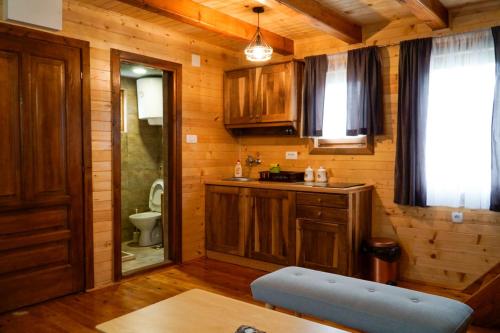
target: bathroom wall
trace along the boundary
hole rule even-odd
[[[121,89],[125,91],[126,107],[125,111],[127,119],[127,132],[121,132],[121,151],[122,201],[121,213],[122,227],[122,241],[127,241],[132,239],[132,234],[134,227],[129,221],[128,216],[135,213],[136,209],[140,212],[149,211],[149,196],[151,185],[157,178],[161,178],[162,152],[162,126],[150,126],[146,120],[138,120],[136,79],[131,78],[121,77]]]

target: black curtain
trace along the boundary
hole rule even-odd
[[[401,42],[400,46],[399,67],[398,108],[397,141],[395,177],[395,186],[394,201],[399,204],[426,207],[425,151],[425,141],[429,83],[430,58],[432,47],[432,38]]]
[[[378,46],[348,51],[347,70],[347,136],[354,136],[362,134],[369,135],[376,135],[383,134],[383,127],[384,123],[383,114],[383,88],[381,72],[381,64]]]
[[[491,195],[490,210],[500,212],[500,27],[495,27],[491,30],[494,38],[496,67],[496,82],[494,100],[492,123],[492,164]]]
[[[303,136],[316,137],[322,136],[324,106],[325,94],[326,75],[328,68],[328,60],[326,55],[321,55],[319,56],[305,57],[305,64],[303,86],[304,95],[303,104]]]

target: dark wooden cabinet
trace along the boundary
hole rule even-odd
[[[299,117],[301,102],[301,85],[303,66],[301,62],[293,61],[283,63],[226,72],[224,76],[224,120],[226,127],[235,129],[239,128],[262,127],[297,127],[297,121]]]
[[[212,258],[263,269],[273,270],[281,266],[294,265],[351,276],[361,277],[365,275],[363,257],[360,252],[362,241],[370,236],[371,226],[371,186],[355,190],[347,190],[337,193],[324,193],[297,191],[297,185],[293,185],[293,189],[287,190],[287,184],[276,184],[276,188],[264,188],[237,186],[206,186],[206,241],[207,255]],[[239,255],[229,258],[228,254]]]
[[[253,106],[253,80],[251,80],[251,72],[247,68],[242,70],[238,70],[226,72],[224,76],[224,110],[225,124],[246,124],[256,122],[256,115]]]
[[[298,266],[340,274],[344,275],[348,275],[348,260],[347,231],[346,224],[327,222],[319,220],[297,219],[297,262]]]
[[[249,257],[255,259],[261,260],[277,264],[288,265],[294,264],[295,248],[293,233],[294,233],[294,193],[292,192],[277,190],[272,190],[250,189],[248,198],[250,202],[249,219]]]
[[[241,189],[237,187],[215,186],[206,186],[206,193],[206,249],[216,251],[243,256],[245,253],[245,240],[244,219],[241,218],[244,203],[242,199]]]

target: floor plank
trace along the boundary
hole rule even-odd
[[[0,332],[10,333],[31,332],[95,332],[94,327],[98,324],[141,308],[193,288],[197,288],[211,291],[245,301],[258,304],[252,300],[249,286],[252,281],[266,273],[261,271],[207,259],[201,259],[178,266],[159,269],[149,273],[128,278],[117,284],[91,292],[72,295],[0,315]],[[445,290],[424,288],[414,284],[406,283],[405,287],[436,293],[453,298],[460,299],[460,295],[455,292],[450,294]],[[493,332],[473,328],[468,333],[480,333]]]

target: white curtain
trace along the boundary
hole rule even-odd
[[[438,38],[434,38],[431,58],[429,84],[429,100],[426,133],[426,165],[427,205],[434,206],[462,207],[476,209],[489,209],[491,185],[491,127],[495,78],[495,62],[493,38],[490,30]]]
[[[346,137],[347,105],[347,52],[337,53],[339,54],[328,55],[328,70],[326,78],[325,96],[323,122],[323,138],[333,139]]]

